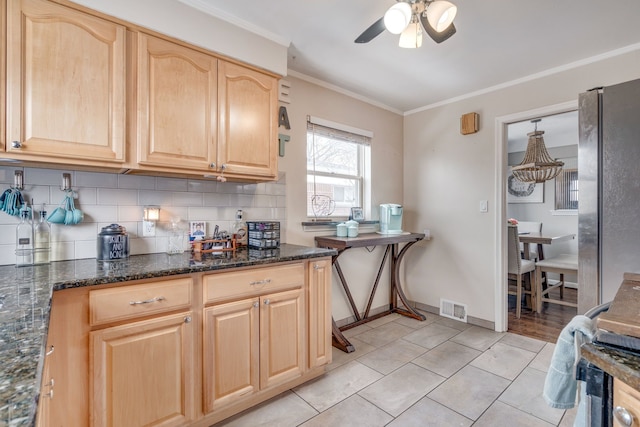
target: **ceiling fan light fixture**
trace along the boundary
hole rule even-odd
[[[414,19],[401,34],[399,42],[399,47],[406,48],[417,48],[421,47],[422,43],[422,28],[420,24],[417,19]]]
[[[431,27],[438,32],[440,32],[448,28],[455,18],[457,11],[457,7],[450,2],[443,0],[437,0],[428,4],[426,12],[427,19]]]
[[[408,2],[398,2],[390,7],[384,15],[384,25],[389,32],[393,34],[401,34],[407,27],[410,24],[412,16],[412,9]]]

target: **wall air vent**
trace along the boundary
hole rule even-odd
[[[447,300],[440,298],[440,315],[442,316],[467,323],[467,305]]]

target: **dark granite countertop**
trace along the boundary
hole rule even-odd
[[[0,426],[29,426],[34,424],[47,335],[52,292],[56,290],[208,271],[240,267],[265,265],[275,263],[335,255],[335,250],[283,244],[279,248],[262,251],[256,251],[243,248],[236,251],[213,254],[204,254],[197,258],[188,253],[174,255],[160,254],[136,255],[126,260],[111,262],[100,262],[95,259],[87,259],[53,262],[48,265],[26,267],[0,266]]]
[[[589,343],[581,345],[581,356],[588,361],[614,377],[619,379],[635,389],[640,391],[640,356],[632,353],[606,346],[599,345],[596,343]]]

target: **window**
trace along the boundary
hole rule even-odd
[[[365,200],[365,180],[368,164],[371,136],[369,132],[315,118],[310,117],[307,126],[307,216],[319,218],[328,217],[348,217],[352,207],[363,207]]]
[[[565,169],[556,177],[555,200],[555,210],[578,210],[578,173],[577,169]]]

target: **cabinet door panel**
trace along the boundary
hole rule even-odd
[[[138,56],[139,64],[138,87],[138,163],[150,165],[169,166],[176,168],[208,170],[210,162],[214,161],[216,130],[217,59],[213,57],[171,42],[140,33],[138,37]]]
[[[332,359],[331,324],[331,271],[332,265],[330,259],[309,261],[308,299],[309,321],[309,367],[312,368],[330,363]]]
[[[265,296],[261,298],[260,321],[260,382],[261,388],[269,387],[302,375],[304,368],[305,352],[303,344],[303,330],[306,324],[304,320],[303,290],[293,290]]]
[[[225,173],[275,177],[277,172],[277,79],[237,65],[220,61],[218,74],[219,108],[218,162],[225,167]]]
[[[204,376],[205,414],[258,391],[259,330],[258,315],[259,303],[257,298],[253,298],[225,304],[221,304],[205,309],[204,314]]]
[[[125,44],[126,31],[124,27],[62,6],[38,0],[17,0],[8,2],[8,17],[7,24],[8,46],[7,79],[8,83],[7,140],[22,142],[19,148],[7,143],[6,151],[29,155],[45,155],[54,158],[70,158],[82,163],[93,160],[120,163],[124,162],[125,124]]]
[[[91,348],[93,375],[93,387],[92,411],[95,426],[145,426],[160,425],[164,426],[183,425],[194,418],[193,395],[193,323],[188,312],[91,332]]]

